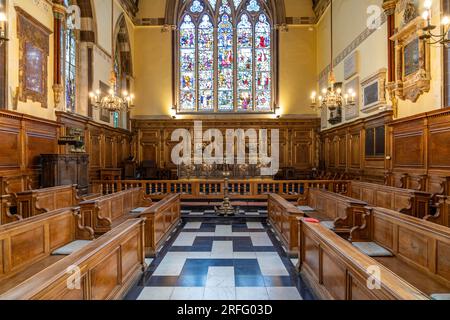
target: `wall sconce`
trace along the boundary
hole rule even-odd
[[[7,18],[5,12],[0,11],[0,46],[4,44],[6,41],[10,41],[9,40],[6,36],[6,28]]]
[[[438,26],[431,24],[431,18],[432,0],[425,0],[423,5],[425,10],[422,14],[422,18],[426,21],[426,26],[422,28],[423,34],[418,38],[432,45],[442,45],[448,47],[450,41],[448,37],[450,29],[450,19],[448,16],[444,16],[441,20],[442,33],[432,33]]]

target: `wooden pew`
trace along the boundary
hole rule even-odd
[[[13,198],[12,196],[8,195],[2,195],[4,196],[0,196],[0,225],[3,225],[11,222],[18,221],[22,220],[22,217],[16,213],[17,208],[12,204]]]
[[[432,194],[425,192],[418,191],[387,186],[371,183],[356,181],[352,181],[348,192],[350,197],[364,201],[373,206],[386,208],[419,218],[423,218],[430,214],[429,209]]]
[[[81,225],[81,218],[77,209],[65,208],[33,217],[29,219],[15,222],[5,225],[0,226],[0,247],[2,250],[0,256],[0,293],[6,291],[57,261],[61,259],[61,255],[56,256],[51,254],[57,249],[63,247],[77,240],[92,240],[94,236],[93,230]]]
[[[303,212],[294,205],[277,194],[270,194],[268,200],[268,221],[279,237],[290,256],[296,256],[298,253],[298,227],[297,218],[303,216]]]
[[[68,185],[64,186],[59,186],[48,188],[37,189],[14,193],[12,201],[12,205],[17,207],[17,210],[15,220],[19,220],[24,219],[62,208],[77,206],[80,201],[93,198],[100,196],[100,194],[94,194],[83,197],[78,197],[77,185]],[[7,216],[2,219],[6,222],[13,220]]]
[[[370,241],[386,249],[394,255],[390,257],[376,257],[375,260],[382,264],[426,294],[450,294],[450,229],[446,227],[421,219],[405,215],[389,209],[376,207],[372,208],[367,207],[368,215],[371,221],[367,226],[366,234],[369,234]]]
[[[424,221],[425,220],[439,224],[448,227],[450,227],[450,199],[446,196],[437,196],[437,202],[436,206],[437,210],[435,214],[431,214],[427,216],[424,217]]]
[[[354,232],[361,228],[365,229],[366,219],[366,212],[365,208],[367,204],[366,202],[355,199],[336,193],[321,189],[309,189],[306,195],[306,199],[300,200],[299,204],[306,204],[316,211],[305,211],[304,214],[309,217],[317,219],[321,221],[331,221],[330,228],[335,232],[351,240],[362,240],[366,238],[363,232]]]
[[[14,286],[10,285],[8,291],[1,291],[0,299],[5,300],[99,300],[120,299],[124,297],[129,290],[141,276],[145,267],[144,244],[144,219],[130,219],[112,230],[112,231],[93,241],[85,247],[46,266],[39,272],[31,276],[22,278],[21,282]]]
[[[15,194],[15,193],[31,189],[32,182],[31,178],[27,175],[5,175],[0,177],[0,195],[4,196],[9,195]]]
[[[143,188],[132,188],[123,191],[95,198],[95,199],[84,201],[79,204],[80,208],[80,212],[83,219],[84,225],[88,226],[93,229],[96,235],[100,235],[109,231],[129,218],[138,217],[139,213],[134,214],[130,213],[133,209],[152,206],[151,200],[145,198]]]
[[[165,242],[168,237],[181,221],[180,202],[181,198],[181,194],[172,194],[167,196],[144,211],[139,216],[146,219],[145,224],[145,252],[147,257],[154,257]]]
[[[298,268],[303,278],[310,286],[319,298],[329,300],[427,300],[429,297],[375,260],[363,254],[348,242],[320,224],[307,222],[299,218],[299,261]],[[375,280],[373,270],[378,270],[380,275],[378,284]],[[368,283],[374,285],[375,289],[369,289]]]

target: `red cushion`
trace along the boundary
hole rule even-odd
[[[316,219],[312,218],[305,218],[303,219],[305,222],[314,223],[320,223],[320,221]]]

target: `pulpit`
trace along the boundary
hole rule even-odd
[[[80,154],[42,154],[41,159],[42,171],[41,184],[43,188],[58,186],[75,184],[78,186],[79,194],[84,195],[88,193],[89,181],[88,171],[89,161],[89,155],[84,153]]]

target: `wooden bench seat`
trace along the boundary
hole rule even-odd
[[[432,197],[431,193],[382,185],[371,183],[356,181],[352,181],[348,190],[348,195],[353,198],[361,200],[366,202],[370,205],[389,209],[422,219],[430,214],[430,210],[429,208]]]
[[[374,259],[366,256],[348,242],[330,230],[318,223],[309,223],[299,218],[299,259],[298,268],[303,278],[310,286],[319,298],[327,300],[428,300],[428,296]],[[379,270],[379,284],[374,280],[371,270]],[[367,282],[376,285],[372,290],[367,286]]]
[[[359,230],[369,236],[370,241],[390,251],[394,257],[376,257],[375,259],[428,295],[439,293],[450,293],[450,229],[446,227],[384,208],[375,207],[373,208],[367,207],[367,224],[365,230]]]
[[[294,205],[277,194],[269,194],[268,203],[268,221],[281,240],[289,255],[295,257],[298,253],[298,227],[297,218],[304,216],[303,212]]]
[[[181,198],[181,194],[170,194],[147,209],[138,216],[145,219],[145,252],[147,257],[152,257],[156,256],[158,252],[172,232],[177,227],[181,221],[181,209],[180,204]]]
[[[81,216],[82,216],[84,225],[93,229],[96,235],[100,235],[106,233],[116,226],[131,218],[139,216],[138,214],[131,214],[131,210],[142,207],[148,207],[152,204],[151,200],[144,198],[144,190],[141,188],[131,188],[133,189],[124,190],[116,193],[98,197],[92,200],[84,201],[79,204]]]
[[[450,293],[449,287],[444,284],[436,279],[432,278],[426,273],[412,266],[407,263],[396,257],[375,257],[374,259],[381,264],[399,276],[407,281],[412,285],[428,295],[439,293]]]
[[[32,275],[44,269],[64,257],[51,255],[55,250],[73,242],[77,240],[93,240],[94,236],[93,230],[85,227],[80,224],[81,218],[77,209],[66,208],[47,213],[24,220],[0,226],[0,245],[3,249],[3,253],[0,256],[0,293],[13,287],[19,283],[26,280]]]
[[[144,243],[144,219],[130,219],[108,233],[93,241],[82,249],[62,258],[56,258],[52,261],[48,260],[41,260],[41,271],[25,279],[18,279],[14,286],[4,287],[7,291],[0,291],[0,299],[5,300],[96,300],[121,299],[141,276],[145,268]],[[78,269],[69,269],[76,265]]]
[[[79,197],[76,185],[67,185],[48,188],[30,190],[14,193],[5,205],[5,209],[2,209],[2,213],[1,224],[3,224],[28,218],[47,212],[53,211],[58,209],[77,206],[81,200],[82,201],[100,196],[100,194],[93,194],[83,197]],[[16,207],[14,214],[10,211],[12,207]]]
[[[355,239],[354,231],[365,224],[365,208],[367,204],[366,202],[348,197],[344,195],[322,189],[312,188],[305,194],[305,197],[299,200],[299,205],[306,205],[314,209],[314,211],[304,211],[304,215],[328,223],[333,231],[349,239]],[[364,237],[363,233],[359,232],[357,236]]]

